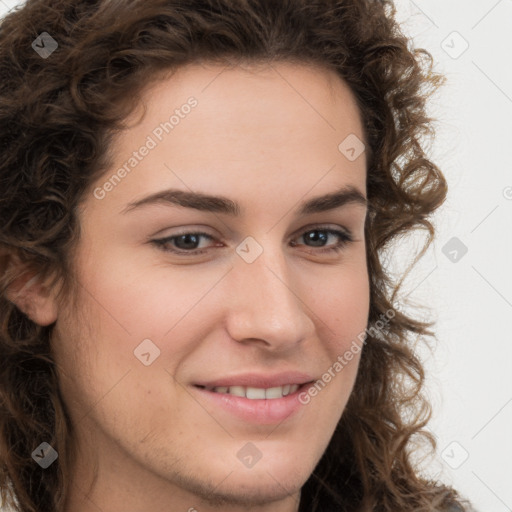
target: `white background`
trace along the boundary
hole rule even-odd
[[[421,317],[436,319],[437,342],[433,346],[433,352],[417,348],[427,367],[427,392],[435,410],[429,428],[438,439],[438,455],[424,463],[425,470],[433,477],[451,484],[472,501],[480,512],[512,512],[512,338],[510,331],[512,316],[512,0],[397,0],[396,5],[404,31],[413,38],[413,45],[427,49],[434,57],[436,69],[447,76],[447,84],[431,101],[431,114],[437,118],[437,135],[430,149],[431,156],[443,171],[449,183],[449,198],[434,219],[438,230],[436,240],[405,281],[402,295],[429,308],[421,310]],[[414,244],[404,244],[393,255],[393,268],[401,272],[411,260]],[[0,16],[22,2],[0,0]],[[457,245],[442,249],[455,236]],[[468,249],[462,256],[461,243]]]
[[[512,312],[512,84],[512,0],[449,1],[445,0],[409,1],[396,1],[403,28],[413,39],[415,46],[425,48],[433,55],[437,70],[445,74],[448,82],[432,101],[431,112],[439,121],[431,153],[449,181],[449,198],[436,215],[437,239],[412,272],[405,288],[418,303],[428,305],[432,318],[437,319],[437,340],[434,356],[424,351],[428,371],[428,389],[435,411],[429,428],[437,435],[439,450],[437,463],[431,463],[428,468],[431,474],[453,485],[472,501],[480,512],[503,512],[512,510],[512,339],[510,332]],[[452,237],[457,237],[467,248],[467,253],[454,263],[441,251]]]

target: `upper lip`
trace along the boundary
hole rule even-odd
[[[209,380],[195,382],[195,386],[201,386],[210,388],[219,387],[244,386],[244,387],[265,388],[279,387],[289,384],[296,384],[301,385],[315,380],[311,375],[301,372],[289,371],[276,374],[250,373],[241,374]]]

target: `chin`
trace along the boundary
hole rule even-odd
[[[258,473],[247,472],[243,474],[236,472],[230,473],[220,485],[207,485],[197,481],[182,482],[182,484],[212,507],[227,506],[259,506],[287,499],[294,499],[310,474],[298,475],[274,475],[263,470]]]
[[[189,466],[186,470],[170,477],[178,486],[199,498],[212,507],[227,507],[228,505],[242,507],[256,506],[284,500],[295,500],[302,487],[310,476],[314,468],[315,463],[297,455],[285,457],[282,453],[264,456],[250,468],[246,467],[239,461],[235,459],[234,463],[227,464],[224,458],[219,458],[212,464],[207,464],[208,458],[204,459],[200,467]]]

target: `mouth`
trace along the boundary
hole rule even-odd
[[[304,406],[299,399],[300,394],[311,386],[314,380],[310,375],[291,373],[270,377],[259,376],[253,374],[194,384],[193,387],[200,396],[214,407],[215,413],[240,420],[246,423],[265,425],[280,423],[289,418],[290,422]]]
[[[211,392],[230,395],[248,399],[251,400],[266,400],[279,399],[296,393],[300,387],[310,383],[304,384],[287,384],[283,386],[279,386],[267,388],[261,388],[237,385],[231,386],[220,386],[213,387],[197,385],[200,389],[204,389]]]

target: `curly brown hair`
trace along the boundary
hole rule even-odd
[[[69,484],[68,463],[64,455],[44,471],[33,461],[34,440],[44,437],[61,455],[70,453],[73,427],[61,396],[50,342],[53,325],[39,326],[7,299],[8,288],[28,270],[61,283],[62,294],[71,294],[73,251],[81,236],[76,211],[92,182],[108,168],[113,136],[133,110],[143,89],[168,71],[193,62],[283,61],[317,64],[333,70],[349,85],[358,103],[364,124],[367,153],[367,192],[370,208],[365,227],[370,288],[370,326],[390,310],[395,311],[378,339],[370,333],[366,339],[355,386],[326,452],[302,490],[300,511],[404,511],[459,510],[463,500],[453,488],[422,477],[412,460],[412,443],[423,439],[433,452],[436,447],[435,437],[424,428],[431,416],[431,406],[422,391],[426,373],[412,346],[411,336],[433,337],[432,322],[419,321],[397,308],[396,298],[403,279],[395,283],[382,263],[384,250],[405,234],[422,227],[429,235],[414,264],[431,243],[435,231],[428,217],[444,202],[448,188],[444,176],[426,154],[423,143],[434,134],[432,119],[427,115],[426,101],[444,79],[433,71],[432,57],[425,49],[412,49],[396,21],[391,0],[190,0],[185,3],[178,0],[30,0],[4,17],[0,31],[0,186],[0,488],[2,500],[22,512],[62,511]],[[59,43],[55,54],[43,59],[32,47],[33,40],[45,31]]]

